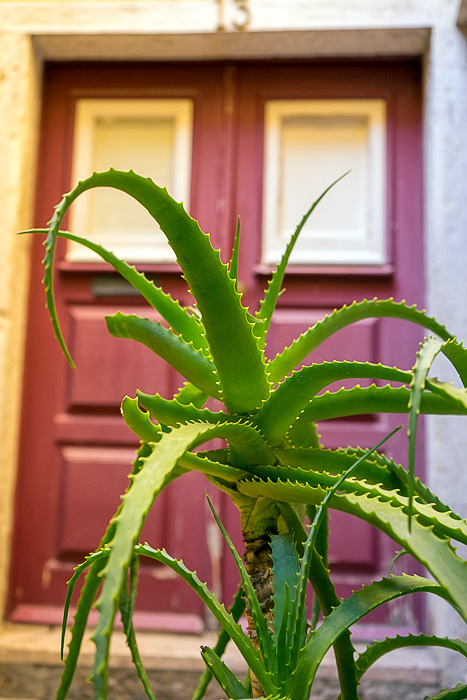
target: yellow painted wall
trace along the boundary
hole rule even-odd
[[[0,286],[0,525],[0,609],[3,609],[6,591],[16,469],[24,337],[29,255],[29,239],[15,234],[30,224],[35,174],[39,78],[30,39],[22,35],[0,35]]]

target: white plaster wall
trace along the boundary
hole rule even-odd
[[[432,31],[430,52],[426,60],[426,80],[425,169],[426,191],[425,206],[427,297],[429,309],[461,340],[467,338],[467,71],[467,36],[453,28],[457,3],[447,3],[440,0],[436,23]],[[464,419],[455,417],[429,417],[427,428],[428,481],[435,492],[457,512],[467,518],[467,427]],[[438,601],[432,601],[431,616],[433,630],[442,636],[465,636],[465,627],[453,610]],[[444,682],[448,687],[461,680],[467,680],[467,666],[455,655],[441,654],[443,660]],[[440,374],[447,366],[441,360],[438,364]]]
[[[233,0],[93,0],[2,0],[1,13],[4,28],[14,32],[54,33],[72,30],[77,33],[110,33],[114,31],[152,33],[165,32],[170,33],[208,31],[217,30],[220,15],[224,14],[227,27],[236,19],[240,19],[243,14]],[[249,31],[327,29],[433,26],[438,20],[438,0],[373,0],[287,0],[248,0],[250,18]],[[446,0],[445,6],[454,6],[453,0]]]
[[[426,189],[425,208],[427,292],[429,309],[461,340],[467,338],[467,201],[467,37],[459,31],[452,31],[453,13],[444,11],[446,3],[440,2],[439,22],[432,32],[431,49],[427,62],[426,80],[425,173]],[[431,418],[429,428],[431,481],[441,493],[445,493],[454,508],[465,509],[467,499],[467,428],[458,426],[458,420]]]
[[[28,241],[15,236],[15,231],[28,225],[30,219],[37,121],[40,62],[45,58],[112,58],[116,59],[271,56],[415,55],[425,53],[426,77],[425,92],[426,268],[428,309],[463,339],[467,336],[467,38],[456,25],[459,7],[467,18],[467,0],[314,0],[250,0],[250,22],[247,32],[233,32],[233,22],[240,18],[232,0],[224,0],[224,15],[221,3],[214,0],[10,0],[3,0],[0,4],[0,270],[0,444],[0,605],[2,609],[5,591],[15,469],[27,279]],[[455,509],[467,513],[467,433],[464,420],[435,418],[429,420],[427,434],[430,485]],[[458,622],[445,612],[432,617],[437,632],[453,633]],[[453,663],[445,664],[447,681],[460,673]],[[228,31],[216,31],[222,19]]]

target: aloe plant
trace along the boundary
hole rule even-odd
[[[360,675],[384,652],[419,640],[401,638],[376,644],[355,661],[349,630],[352,624],[376,607],[396,597],[422,590],[444,596],[467,621],[467,567],[450,542],[467,543],[467,524],[414,476],[416,426],[421,413],[467,414],[467,352],[441,324],[417,308],[391,299],[354,302],[325,317],[270,360],[265,357],[268,330],[281,289],[288,258],[303,226],[324,194],[310,207],[297,228],[267,288],[258,312],[252,315],[243,304],[237,283],[239,229],[230,263],[225,265],[196,221],[163,189],[134,173],[110,170],[81,181],[58,205],[48,227],[44,248],[46,302],[58,341],[73,366],[56,313],[53,284],[54,251],[58,236],[91,248],[127,280],[165,320],[166,325],[121,312],[106,319],[110,334],[144,343],[187,379],[172,401],[138,391],[134,398],[124,397],[121,415],[141,441],[127,490],[97,549],[76,571],[69,590],[86,570],[57,699],[64,699],[72,681],[90,609],[95,603],[100,617],[92,636],[97,650],[91,674],[96,700],[107,699],[109,646],[115,617],[120,607],[134,661],[148,697],[154,697],[139,659],[131,618],[136,590],[138,557],[151,556],[176,570],[199,594],[224,628],[216,647],[201,653],[208,667],[196,696],[200,697],[212,672],[230,698],[245,697],[250,691],[227,670],[220,658],[228,638],[237,644],[251,671],[251,696],[307,699],[318,665],[329,647],[334,645],[342,700],[357,699]],[[251,640],[237,624],[243,607],[239,596],[229,614],[193,573],[166,553],[138,542],[146,516],[167,484],[193,470],[201,472],[237,505],[246,547],[245,566],[234,552],[241,573]],[[99,245],[59,228],[65,212],[79,194],[96,187],[115,187],[135,199],[154,217],[171,246],[194,298],[195,310],[184,308],[142,274]],[[432,579],[413,576],[389,577],[364,588],[342,602],[338,599],[326,565],[326,509],[345,511],[378,527],[426,567]],[[374,363],[326,362],[298,367],[317,346],[343,327],[370,317],[393,317],[424,327],[430,335],[421,346],[412,372]],[[315,420],[377,412],[407,413],[408,426],[407,470],[377,451],[345,447],[332,451],[321,446],[315,427]],[[463,389],[428,377],[433,360],[441,352],[458,372]],[[305,582],[309,580],[325,619],[319,627],[305,630]],[[465,655],[464,643],[422,637],[422,643],[447,645]],[[319,393],[335,381],[356,379],[355,388]],[[223,450],[199,451],[212,438],[223,438],[229,446]],[[216,412],[204,407],[210,397],[223,401],[223,410]],[[357,381],[364,378],[388,383],[361,388]],[[444,697],[461,697],[460,685]],[[307,533],[302,512],[306,511],[311,525]],[[251,581],[266,581],[254,591]],[[288,658],[288,666],[277,662],[279,658]]]

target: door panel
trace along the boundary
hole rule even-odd
[[[218,64],[50,65],[45,72],[43,117],[35,225],[43,226],[54,206],[73,181],[76,106],[90,103],[131,111],[131,102],[140,100],[152,114],[154,101],[171,105],[178,100],[192,105],[190,211],[227,258],[233,243],[237,213],[241,218],[240,286],[251,309],[255,309],[271,274],[270,256],[264,253],[264,229],[269,225],[265,157],[269,121],[265,116],[271,103],[295,119],[299,104],[349,104],[384,105],[384,191],[377,195],[384,204],[384,253],[366,263],[339,256],[314,263],[312,253],[296,257],[287,274],[268,342],[267,353],[271,357],[322,316],[355,299],[392,296],[422,303],[422,276],[420,76],[416,64],[269,64]],[[137,441],[121,419],[119,408],[122,397],[137,390],[169,396],[180,386],[181,378],[141,344],[108,336],[104,317],[119,310],[158,319],[103,263],[68,254],[62,241],[58,247],[56,285],[59,315],[78,370],[70,370],[56,345],[44,307],[40,262],[43,252],[39,238],[32,242],[31,292],[24,382],[25,386],[10,607],[12,619],[31,619],[31,609],[43,621],[54,619],[54,606],[61,606],[72,567],[94,548],[124,489]],[[170,485],[149,517],[142,538],[182,559],[229,600],[239,579],[229,554],[222,550],[207,513],[202,475],[190,474]],[[351,590],[362,577],[370,580],[385,572],[394,552],[391,542],[365,525],[336,512],[331,518],[331,564],[340,593]],[[305,360],[358,359],[412,367],[419,334],[386,319],[363,321],[355,328],[343,330]],[[154,626],[172,625],[176,617],[178,628],[193,629],[193,616],[204,625],[202,606],[186,585],[161,566],[142,564],[138,606]],[[319,430],[327,446],[375,444],[396,422],[398,417],[366,417],[320,423]],[[146,252],[130,252],[131,261],[186,306],[193,301],[174,261]],[[213,494],[216,507],[241,548],[237,513],[224,494]],[[318,194],[305,179],[294,193],[294,204],[303,214]],[[294,140],[303,130],[316,152],[315,132],[310,136],[308,115],[292,132]],[[406,447],[400,434],[388,449],[397,459],[404,460]],[[329,208],[345,207],[337,186],[329,195]],[[338,221],[345,221],[345,211],[339,211]],[[294,164],[300,155],[294,144]],[[171,611],[170,621],[160,613]]]
[[[379,319],[366,319],[343,329],[325,341],[305,359],[302,364],[307,365],[313,362],[317,363],[333,361],[354,360],[361,362],[376,362],[378,358]],[[268,356],[272,358],[286,346],[290,345],[294,339],[298,337],[317,322],[332,313],[332,309],[278,309],[271,323],[267,347]]]
[[[105,316],[117,313],[121,306],[92,305],[94,306],[71,306],[69,310],[70,316],[70,350],[79,372],[67,368],[69,392],[67,406],[67,411],[82,410],[86,407],[103,409],[118,406],[125,395],[134,395],[136,388],[149,393],[160,393],[163,397],[168,397],[174,385],[174,374],[162,359],[155,357],[151,350],[143,345],[131,340],[114,338],[106,330]],[[142,314],[154,321],[158,320],[157,314],[135,306],[125,306],[125,314]]]
[[[57,525],[58,545],[57,553],[59,558],[64,559],[80,556],[83,550],[91,552],[102,535],[108,522],[119,506],[120,496],[127,488],[129,467],[134,456],[130,449],[120,449],[89,447],[78,447],[65,446],[61,451],[61,465],[62,481],[59,516]]]

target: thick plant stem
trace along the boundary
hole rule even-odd
[[[245,553],[244,555],[245,565],[254,587],[269,628],[272,629],[272,624],[274,616],[272,611],[273,603],[273,578],[270,539],[266,533],[265,535],[257,539],[250,541],[245,541]],[[248,627],[248,633],[253,644],[257,648],[259,648],[256,629],[251,615],[250,608],[247,601],[245,610]],[[251,693],[253,698],[262,697],[265,695],[263,690],[256,678],[252,674],[251,681]]]

